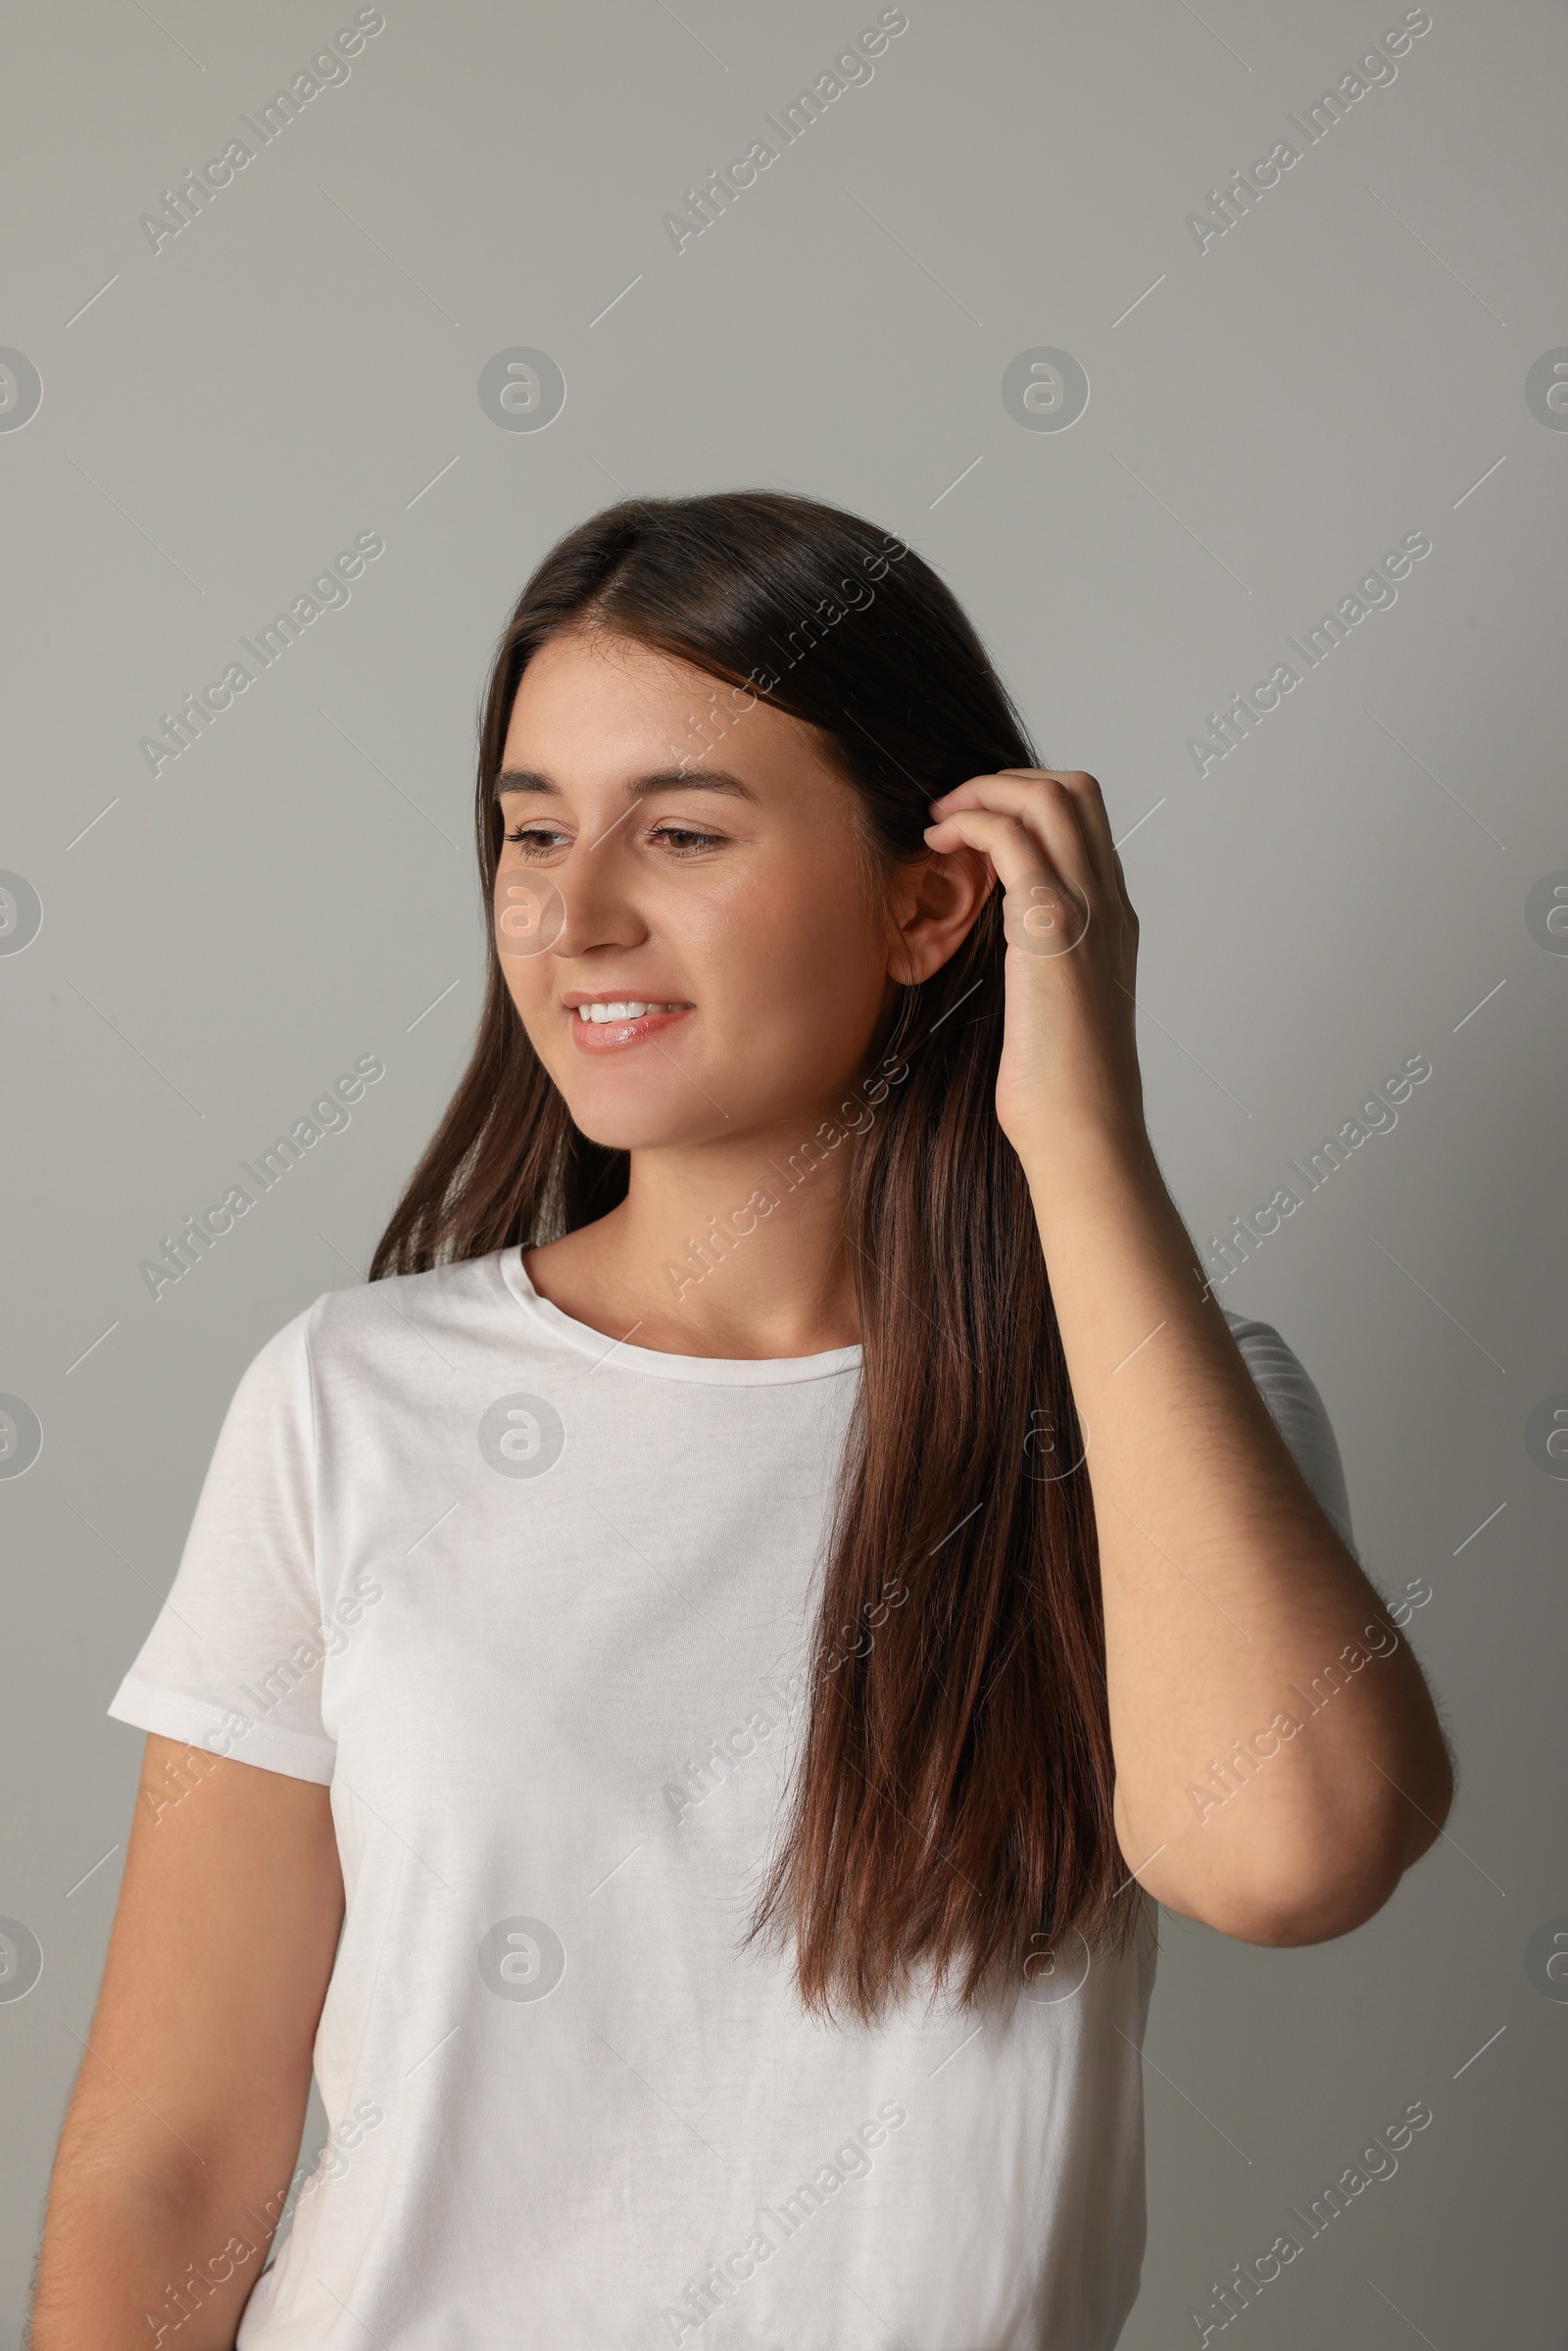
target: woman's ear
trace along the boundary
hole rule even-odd
[[[942,967],[957,950],[980,913],[996,882],[995,868],[984,853],[965,847],[948,854],[929,853],[898,869],[892,892],[895,932],[889,966],[890,977],[902,985],[914,985]]]

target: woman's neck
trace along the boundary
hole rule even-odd
[[[599,1221],[526,1253],[525,1268],[537,1294],[580,1323],[656,1351],[734,1358],[797,1357],[856,1345],[859,1336],[849,1245],[843,1231],[843,1205],[854,1136],[841,1132],[837,1144],[781,1129],[691,1151],[633,1151],[626,1199]]]

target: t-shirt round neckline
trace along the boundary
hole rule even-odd
[[[499,1253],[501,1280],[527,1315],[554,1338],[598,1362],[612,1362],[617,1368],[648,1377],[721,1385],[773,1385],[829,1378],[861,1368],[861,1349],[858,1345],[808,1355],[776,1358],[739,1358],[679,1354],[636,1347],[629,1339],[618,1341],[569,1316],[535,1291],[524,1266],[522,1245],[514,1245]]]

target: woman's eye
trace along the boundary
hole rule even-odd
[[[699,855],[720,844],[723,837],[714,833],[665,822],[653,829],[646,837],[649,842],[676,857]],[[569,846],[569,838],[560,829],[539,823],[521,825],[505,833],[505,840],[518,848],[524,858],[537,858]]]
[[[676,856],[694,855],[717,845],[722,838],[717,834],[666,823],[657,827],[648,838],[665,846]]]

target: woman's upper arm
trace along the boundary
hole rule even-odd
[[[67,2132],[77,2160],[105,2156],[154,2187],[176,2189],[216,2212],[238,2203],[264,2204],[288,2182],[295,2162],[310,2085],[313,2047],[343,1915],[343,1889],[327,1787],[243,1762],[220,1758],[154,1733],[147,1741],[124,1875],[101,1992]]]

